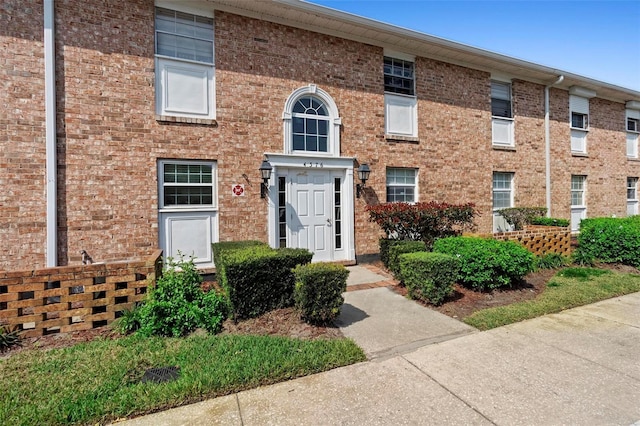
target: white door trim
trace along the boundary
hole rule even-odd
[[[271,247],[278,247],[277,196],[277,181],[278,171],[284,169],[295,169],[326,170],[330,172],[341,171],[345,175],[342,181],[343,207],[342,215],[343,239],[343,245],[344,249],[340,257],[335,257],[335,261],[355,261],[354,213],[354,193],[353,189],[354,181],[354,159],[347,157],[323,157],[307,155],[298,155],[276,154],[267,153],[265,155],[272,166],[272,175],[269,182],[268,207],[268,240]]]

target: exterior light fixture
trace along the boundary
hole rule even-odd
[[[263,160],[263,161],[259,169],[263,181],[261,183],[261,198],[266,198],[268,191],[268,183],[271,176],[272,171],[272,167],[268,160]]]
[[[369,178],[371,172],[368,164],[361,164],[357,171],[358,177],[363,184],[356,184],[356,194],[357,198],[360,198],[366,185],[366,182]]]

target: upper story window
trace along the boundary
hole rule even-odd
[[[384,86],[385,92],[395,93],[413,96],[415,93],[414,62],[385,56],[384,59]]]
[[[156,54],[159,55],[213,64],[213,19],[161,8],[156,8]]]
[[[638,145],[640,133],[640,110],[631,109],[627,109],[626,112],[626,145],[627,157],[634,159],[638,158]]]
[[[570,95],[570,116],[571,138],[571,149],[572,153],[582,154],[586,154],[587,150],[587,133],[589,126],[589,98],[575,95]]]
[[[292,112],[293,128],[293,151],[328,152],[328,145],[330,118],[327,109],[321,100],[312,96],[306,96],[297,100]]]
[[[215,119],[214,80],[214,25],[213,16],[200,16],[163,8],[156,8],[155,27],[156,77],[156,113],[162,116],[184,117],[208,119]]]
[[[387,171],[386,180],[387,202],[403,202],[412,203],[417,201],[416,190],[417,185],[416,181],[417,173],[417,169],[405,168],[388,168]]]
[[[502,82],[492,81],[491,84],[491,106],[492,116],[497,117],[512,118],[511,88],[511,84]]]
[[[340,128],[341,122],[336,104],[328,93],[312,84],[295,90],[286,101],[283,114],[284,126],[284,152],[288,154],[295,153],[306,153],[318,155],[340,156]]]
[[[418,137],[417,124],[417,100],[415,94],[415,71],[414,60],[412,56],[394,52],[386,52],[384,58],[384,70],[383,75],[384,79],[385,121],[385,132],[388,137],[414,138]]]
[[[492,142],[494,146],[505,146],[509,147],[514,146],[514,124],[512,116],[511,85],[510,83],[491,81],[491,103],[492,125]]]

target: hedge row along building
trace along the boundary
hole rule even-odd
[[[186,1],[144,0],[33,0],[3,0],[0,4],[0,110],[0,186],[0,271],[81,263],[83,250],[95,261],[127,259],[159,247],[167,254],[193,253],[200,268],[213,267],[210,245],[215,241],[257,239],[276,247],[307,247],[315,253],[314,260],[353,262],[357,256],[378,252],[379,229],[368,221],[365,205],[390,201],[475,202],[479,210],[478,232],[489,232],[505,227],[493,209],[512,206],[547,206],[554,217],[570,218],[575,230],[581,217],[636,214],[638,210],[640,92],[299,1],[203,0]],[[365,184],[357,175],[365,164],[371,172]],[[271,171],[263,189],[261,172]]]

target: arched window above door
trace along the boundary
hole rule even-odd
[[[297,154],[319,156],[340,156],[340,127],[341,123],[336,104],[328,93],[314,85],[309,85],[295,90],[286,101],[283,115],[284,125],[284,154]]]

